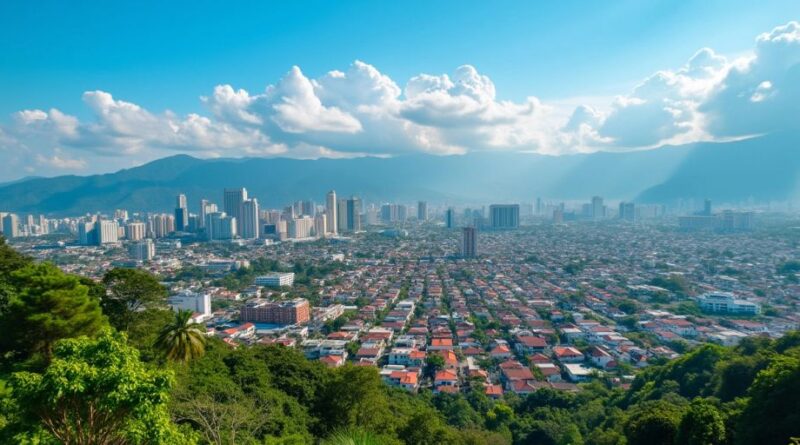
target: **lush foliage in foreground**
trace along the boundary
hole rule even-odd
[[[173,314],[163,309],[163,291],[152,277],[138,273],[111,271],[103,284],[65,274],[53,266],[33,264],[0,242],[0,357],[3,374],[0,389],[0,443],[162,444],[185,443],[236,444],[597,444],[766,444],[785,445],[800,434],[800,336],[795,332],[779,340],[749,339],[734,349],[708,345],[694,349],[677,360],[642,371],[627,392],[601,380],[585,385],[578,394],[544,390],[525,397],[507,396],[499,401],[486,398],[479,383],[462,395],[433,395],[428,391],[413,395],[384,385],[373,368],[347,366],[333,370],[305,359],[298,351],[275,345],[233,349],[219,341],[204,342],[185,314]],[[124,312],[134,306],[141,310]]]

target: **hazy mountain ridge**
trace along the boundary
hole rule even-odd
[[[707,197],[718,201],[783,200],[796,193],[800,168],[800,153],[795,136],[774,135],[727,143],[704,143],[636,152],[579,154],[559,157],[516,153],[475,153],[459,156],[408,155],[391,158],[373,158],[301,160],[284,158],[198,159],[185,155],[177,155],[113,173],[81,177],[72,175],[52,178],[36,178],[0,186],[0,203],[3,211],[73,214],[117,208],[164,211],[172,209],[176,193],[187,193],[192,211],[202,197],[221,203],[222,188],[244,186],[266,206],[276,207],[298,199],[314,199],[321,202],[327,190],[334,189],[342,196],[356,194],[367,200],[387,200],[410,202],[419,199],[452,204],[497,201],[532,201],[538,196],[555,199],[586,199],[595,194],[610,199],[635,199],[640,202],[668,203],[680,199],[701,199]]]

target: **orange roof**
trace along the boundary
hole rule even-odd
[[[458,377],[456,372],[451,370],[441,370],[443,371],[438,371],[435,376],[435,380],[438,381],[451,381],[458,380]]]
[[[489,396],[501,396],[503,392],[502,387],[499,385],[489,384],[491,385],[487,385],[485,390],[485,394]]]

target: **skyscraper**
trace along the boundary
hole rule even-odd
[[[337,202],[336,193],[333,189],[327,193],[326,198],[326,211],[327,217],[328,231],[334,235],[338,233],[338,221]]]
[[[245,188],[239,188],[235,189],[224,189],[223,209],[227,216],[230,217],[235,218],[237,223],[237,233],[241,233],[243,228],[242,213],[244,200],[245,202],[248,198],[247,191]]]
[[[337,234],[348,230],[347,215],[347,199],[339,199],[337,202]]]
[[[448,208],[445,213],[445,227],[449,229],[454,228],[455,226],[455,210],[452,208]]]
[[[176,200],[176,206],[174,214],[175,218],[175,227],[177,231],[185,231],[188,224],[188,215],[187,200],[185,194],[178,194]]]
[[[347,200],[346,206],[347,212],[347,230],[352,232],[361,231],[361,225],[362,203],[360,198],[353,196]]]
[[[599,196],[593,196],[591,203],[591,217],[596,220],[601,219],[605,217],[605,207],[603,203],[603,198]]]
[[[428,217],[428,213],[427,202],[423,201],[419,201],[418,203],[417,210],[417,219],[420,221],[427,221]]]
[[[237,225],[241,227],[240,237],[246,239],[256,239],[260,237],[259,224],[259,206],[256,198],[248,199],[243,202],[241,215],[242,223]]]
[[[490,224],[493,229],[517,229],[519,226],[519,212],[520,208],[518,204],[502,205],[498,204],[490,205],[489,211],[490,213]]]
[[[476,257],[477,251],[477,232],[476,228],[472,227],[464,227],[462,230],[462,247],[461,251],[464,258],[472,258]]]

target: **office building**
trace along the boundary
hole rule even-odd
[[[260,286],[278,287],[285,286],[292,286],[294,281],[295,274],[290,272],[286,273],[281,272],[277,272],[261,276],[256,277],[254,283],[255,285]]]
[[[300,298],[287,301],[274,302],[258,299],[249,302],[240,310],[240,321],[245,322],[264,323],[282,325],[293,325],[307,323],[310,319],[310,306],[308,300]]]
[[[19,218],[16,214],[10,213],[3,217],[3,234],[6,239],[16,238],[20,236]]]
[[[129,254],[132,259],[141,262],[151,261],[155,255],[155,245],[152,239],[145,239],[131,243],[128,247]]]
[[[176,198],[176,206],[174,211],[175,227],[176,231],[185,231],[188,225],[188,215],[187,200],[185,194],[179,194]]]
[[[259,206],[256,198],[254,198],[245,200],[242,204],[241,213],[242,223],[237,225],[241,230],[239,234],[241,238],[248,239],[256,239],[260,237],[259,210]]]
[[[506,205],[494,204],[489,206],[490,220],[490,227],[497,230],[516,229],[519,227],[519,214],[520,208],[518,204],[512,204]]]
[[[339,199],[337,202],[337,216],[338,220],[337,227],[338,233],[347,232],[347,199]]]
[[[362,203],[360,198],[353,196],[351,198],[346,200],[346,227],[348,231],[353,232],[360,231],[361,227]]]
[[[705,198],[704,203],[704,207],[702,213],[703,216],[712,216],[712,204],[711,200]]]
[[[125,227],[125,236],[127,240],[134,241],[138,241],[144,239],[146,235],[146,225],[142,222],[129,222]]]
[[[477,232],[476,228],[472,227],[464,227],[462,230],[462,244],[461,253],[464,258],[475,258],[477,255]]]
[[[326,198],[326,209],[328,228],[329,232],[335,235],[338,234],[338,219],[337,198],[336,193],[333,189],[327,193]]]
[[[452,208],[448,208],[445,212],[445,227],[449,229],[451,229],[455,227],[455,210]]]
[[[242,218],[243,204],[248,198],[247,190],[244,188],[239,188],[235,189],[225,189],[223,199],[223,212],[230,217],[235,218],[237,226],[237,233],[241,233],[243,228]]]
[[[417,219],[420,221],[427,221],[428,217],[428,211],[427,202],[423,201],[419,201],[417,205]]]

